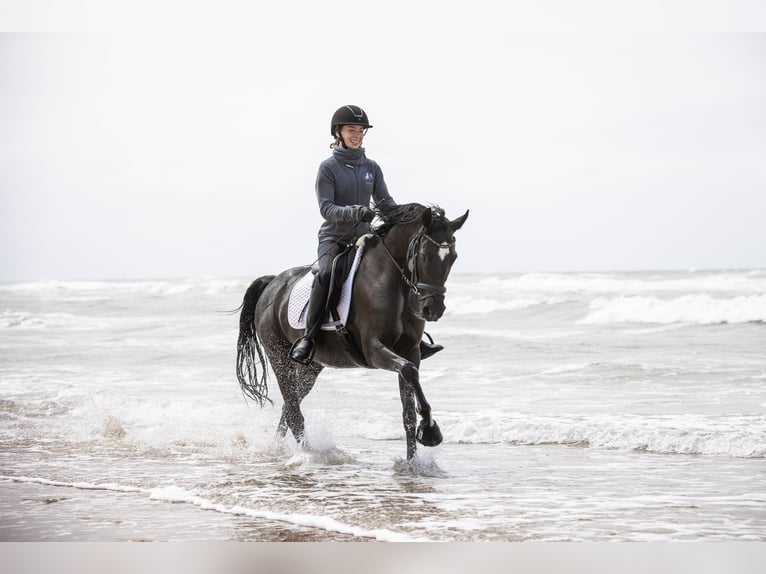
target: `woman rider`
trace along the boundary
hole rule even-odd
[[[290,358],[302,364],[310,364],[314,353],[314,341],[323,320],[330,288],[333,260],[346,246],[368,232],[374,213],[369,207],[371,197],[375,205],[382,203],[395,203],[388,191],[381,169],[376,162],[366,157],[362,143],[367,130],[372,127],[364,110],[358,106],[348,105],[338,109],[331,118],[331,134],[335,139],[331,147],[333,151],[332,156],[320,163],[316,183],[316,192],[320,213],[324,220],[319,230],[318,265],[320,269],[313,282],[309,302],[304,336],[297,340],[290,351]],[[426,358],[442,349],[441,345],[430,345],[421,340],[421,358]]]

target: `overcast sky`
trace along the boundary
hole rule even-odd
[[[135,9],[66,12],[55,6],[30,23],[17,13],[18,29],[45,32],[0,35],[0,280],[196,277],[254,277],[313,261],[320,218],[313,189],[318,164],[330,154],[329,118],[337,107],[351,102],[365,108],[373,125],[365,141],[368,156],[379,162],[397,202],[439,203],[452,219],[471,209],[469,220],[458,235],[456,271],[572,271],[766,267],[766,34],[715,32],[747,28],[744,14],[676,12],[676,21],[688,17],[689,27],[657,26],[644,14],[639,31],[629,31],[637,12],[604,13],[609,2],[586,13],[544,2],[523,8],[501,2],[391,2],[277,2],[151,3],[123,3]],[[606,17],[617,18],[617,29],[601,25]]]

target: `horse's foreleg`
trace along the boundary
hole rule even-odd
[[[400,375],[409,385],[417,403],[417,413],[430,425],[432,421],[431,414],[431,407],[426,398],[419,379],[419,371],[414,363],[407,361],[400,371]]]
[[[418,407],[418,413],[421,415],[422,419],[415,433],[416,440],[425,446],[433,447],[439,445],[443,439],[440,429],[436,422],[432,417],[430,404],[427,402],[419,380],[419,372],[414,363],[410,363],[414,371],[414,376],[407,380],[410,382]],[[404,370],[409,372],[409,366]]]
[[[371,367],[397,372],[402,379],[409,385],[414,395],[417,402],[417,412],[430,423],[431,421],[431,408],[426,398],[419,380],[419,373],[418,366],[412,361],[406,359],[395,352],[378,341],[370,353],[366,351],[366,356]]]
[[[414,414],[415,407],[422,420],[414,435],[416,440],[426,446],[435,446],[441,443],[442,436],[438,426],[432,417],[430,405],[426,398],[419,380],[418,359],[412,361],[400,356],[379,341],[372,349],[372,353],[366,352],[369,364],[376,368],[399,372],[400,394],[402,398],[404,422],[408,445],[408,458],[414,457],[414,445],[410,447],[410,427],[414,425]],[[413,406],[413,395],[415,404]]]
[[[406,438],[407,454],[407,459],[410,460],[415,456],[416,450],[416,429],[417,419],[414,396],[410,384],[401,376],[399,376],[399,386],[400,394],[403,410],[403,420]]]

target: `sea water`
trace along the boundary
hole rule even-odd
[[[134,281],[51,281],[0,284],[0,541],[247,540],[517,541],[766,540],[766,270],[606,273],[453,274],[448,283],[446,315],[426,328],[446,349],[423,363],[420,379],[446,440],[437,448],[420,447],[417,459],[407,464],[396,374],[369,370],[325,370],[303,405],[310,449],[274,437],[282,403],[275,380],[270,378],[272,405],[262,409],[245,399],[234,377],[238,316],[222,312],[237,308],[251,279],[205,279]]]

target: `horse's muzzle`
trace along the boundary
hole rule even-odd
[[[421,299],[421,315],[424,320],[432,322],[437,321],[441,318],[446,309],[444,302],[444,295],[430,295]]]

